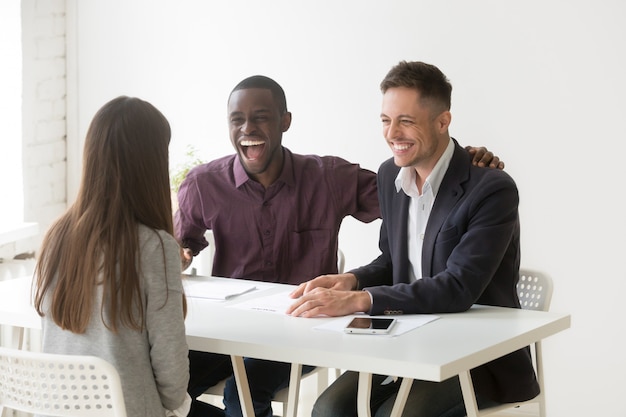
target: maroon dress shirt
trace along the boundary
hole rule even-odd
[[[208,228],[213,231],[215,241],[214,276],[250,279],[262,281],[298,284],[322,274],[337,273],[338,232],[343,218],[350,215],[363,222],[370,222],[380,217],[377,195],[376,174],[337,157],[294,154],[284,147],[284,165],[280,177],[267,189],[257,182],[249,178],[235,154],[196,167],[189,172],[178,191],[179,207],[175,217],[176,235],[182,246],[190,248],[196,254],[207,246],[204,234]]]

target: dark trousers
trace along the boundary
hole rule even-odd
[[[198,400],[197,397],[201,395],[208,389],[233,374],[231,356],[212,353],[202,352],[189,350],[190,376],[188,391],[192,399],[192,404],[188,417],[222,417],[225,415],[222,409]]]
[[[403,412],[401,417],[461,417],[466,416],[462,393],[458,376],[441,382],[433,382],[414,380]],[[312,417],[357,417],[357,399],[358,373],[349,371],[343,374],[325,390],[315,403],[312,412]],[[394,382],[388,382],[387,376],[381,375],[373,375],[371,393],[371,414],[375,417],[388,417],[392,410],[402,379],[398,379]],[[496,405],[497,403],[477,396],[477,401],[479,408]]]
[[[236,417],[242,416],[242,412],[235,379],[233,374],[230,356],[194,351],[190,351],[189,355],[190,363],[190,381],[188,391],[193,400],[189,417],[215,417],[219,416]],[[244,358],[244,363],[249,384],[254,410],[256,417],[272,417],[272,411],[271,402],[277,392],[284,388],[288,387],[291,367],[290,363],[262,360],[251,358]],[[225,378],[229,378],[225,383],[224,397],[225,410],[223,410],[195,399],[209,388]],[[302,375],[312,371],[315,367],[304,365],[302,369]]]

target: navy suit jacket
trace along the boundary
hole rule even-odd
[[[402,190],[396,192],[395,179],[399,171],[392,158],[384,162],[378,171],[378,189],[382,220],[379,243],[381,255],[368,265],[351,271],[357,276],[360,289],[366,289],[371,293],[373,302],[370,315],[462,312],[477,304],[520,308],[516,290],[520,261],[520,231],[518,213],[518,190],[513,180],[505,171],[473,167],[469,154],[455,142],[454,154],[438,192],[427,224],[422,253],[422,278],[410,284],[407,236],[408,211],[410,199]],[[529,349],[524,348],[471,371],[476,392],[498,402],[523,401],[534,397],[540,392],[532,366]]]

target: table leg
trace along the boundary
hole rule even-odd
[[[468,371],[461,372],[459,375],[460,382],[465,405],[467,417],[478,417],[479,413],[475,394],[469,369]]]
[[[302,368],[302,364],[292,363],[291,366],[290,378],[289,387],[287,408],[286,417],[296,417],[298,405]]]
[[[364,372],[359,372],[358,388],[357,395],[357,415],[360,417],[371,417],[371,411],[370,402],[371,396],[372,378],[372,374]]]
[[[243,416],[244,417],[253,417],[255,416],[246,372],[244,364],[243,357],[239,356],[231,355],[231,359],[233,368],[233,373],[235,377],[238,393],[240,400]]]
[[[403,411],[413,382],[413,378],[403,378],[401,384],[400,388],[397,394],[395,402],[391,412],[390,417],[400,417]]]

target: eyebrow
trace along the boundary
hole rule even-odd
[[[413,120],[417,119],[415,117],[410,115],[411,114],[401,114],[396,117],[398,118],[407,118]],[[393,118],[381,112],[380,117],[386,117],[392,119],[394,119]]]

